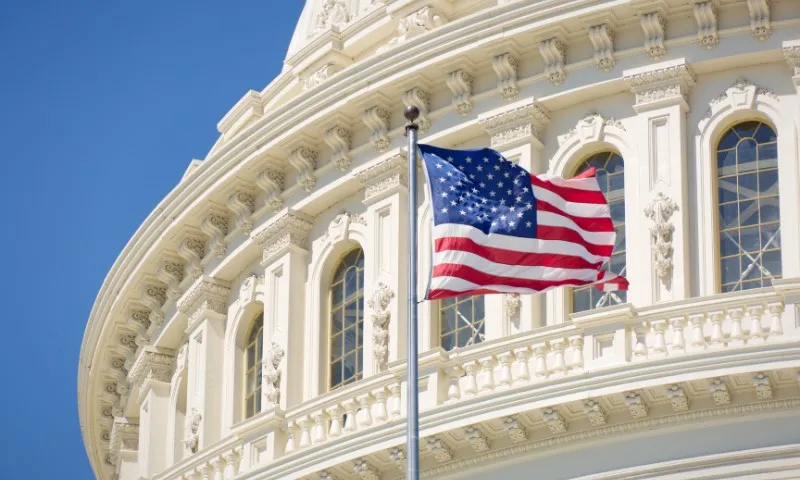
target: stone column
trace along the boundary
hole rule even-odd
[[[186,425],[184,440],[187,456],[222,438],[222,423],[224,332],[228,298],[230,291],[228,284],[220,280],[208,277],[200,277],[178,301],[178,310],[188,317],[186,333],[188,338],[187,374],[187,398]]]
[[[358,173],[357,177],[364,188],[364,203],[368,209],[364,215],[368,226],[374,259],[367,264],[365,295],[368,307],[365,319],[365,342],[371,342],[371,348],[365,347],[365,376],[385,370],[387,364],[405,357],[407,309],[407,283],[408,267],[407,263],[408,245],[407,233],[408,229],[408,165],[406,154],[397,154]],[[420,278],[420,299],[424,294],[425,280]],[[420,174],[419,185],[423,182]],[[370,351],[372,359],[367,357]],[[419,249],[426,248],[420,244]],[[428,350],[422,346],[421,351]]]
[[[640,305],[687,298],[691,295],[689,252],[689,211],[688,186],[690,182],[686,149],[686,118],[689,108],[687,97],[689,90],[694,84],[694,74],[684,58],[622,72],[624,80],[635,96],[634,109],[637,115],[631,124],[632,138],[636,138],[641,165],[631,165],[628,158],[624,158],[626,171],[633,171],[636,183],[626,185],[626,222],[627,276],[631,285],[629,302]],[[652,258],[649,262],[636,259]]]
[[[148,347],[139,356],[134,363],[130,371],[129,377],[132,383],[140,386],[138,401],[140,407],[139,422],[139,431],[138,460],[140,477],[149,478],[162,471],[168,466],[166,461],[167,437],[164,433],[164,429],[168,416],[170,386],[169,382],[173,367],[174,359],[172,355]]]
[[[479,116],[479,121],[485,128],[490,138],[491,148],[499,151],[504,157],[518,164],[533,174],[544,173],[547,167],[542,157],[543,145],[542,140],[544,130],[550,120],[549,112],[533,99],[527,99]],[[501,296],[485,296],[486,312],[503,312],[503,321],[486,321],[486,334],[487,340],[537,328],[546,325],[544,306],[547,294],[523,295],[510,294]]]
[[[784,57],[788,64],[791,70],[793,82],[797,91],[800,95],[800,39],[787,41],[782,42],[782,46]]]
[[[138,480],[140,476],[138,461],[139,431],[139,425],[131,422],[124,418],[119,417],[114,420],[110,435],[110,449],[111,455],[116,461],[116,470],[120,480]]]
[[[251,236],[263,248],[261,265],[265,268],[265,304],[264,321],[265,339],[264,374],[262,386],[262,410],[278,407],[283,411],[303,402],[303,382],[295,380],[303,378],[305,356],[304,313],[308,249],[308,235],[312,226],[309,218],[299,212],[288,209],[278,214]]]

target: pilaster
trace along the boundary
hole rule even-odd
[[[782,48],[785,59],[791,69],[792,79],[798,94],[800,94],[800,39],[796,40],[782,42]]]
[[[632,137],[637,143],[641,163],[632,173],[637,185],[626,185],[626,189],[638,189],[639,205],[626,200],[626,218],[628,275],[633,287],[629,295],[631,303],[646,304],[688,298],[691,294],[689,262],[688,186],[690,182],[686,149],[686,120],[689,109],[687,96],[694,83],[694,74],[684,58],[622,72],[624,80],[635,96],[634,110],[638,113],[631,125]],[[652,285],[649,291],[638,290],[634,285]],[[651,262],[634,261],[650,256]],[[626,164],[626,172],[632,166]],[[642,234],[647,229],[650,235]]]
[[[288,380],[303,378],[304,355],[304,312],[308,247],[308,237],[312,224],[309,218],[290,209],[285,209],[272,218],[269,223],[253,233],[253,239],[263,248],[261,266],[265,268],[264,355],[264,368],[262,374],[262,411],[277,408],[285,410],[302,402],[303,382]]]
[[[173,356],[148,347],[141,353],[132,366],[129,375],[132,384],[136,384],[139,388],[138,402],[139,406],[139,435],[138,454],[139,476],[149,478],[162,471],[166,468],[167,437],[164,433],[164,427],[168,418],[170,386],[169,382],[174,362]]]
[[[367,264],[365,293],[368,309],[365,319],[365,342],[371,342],[371,348],[365,348],[365,375],[367,366],[371,366],[372,374],[386,369],[386,364],[404,357],[405,348],[407,307],[405,300],[407,296],[406,278],[408,274],[407,255],[409,246],[407,237],[408,225],[408,162],[405,154],[398,154],[358,173],[357,177],[364,190],[364,204],[368,208],[364,215],[369,229],[370,240],[373,246],[374,261]],[[371,352],[371,358],[366,357]]]
[[[186,429],[184,440],[188,455],[222,438],[222,415],[223,351],[224,331],[228,297],[230,289],[226,282],[208,277],[201,277],[192,285],[178,302],[178,310],[188,317],[186,333],[188,337],[187,364],[187,390]]]
[[[542,173],[547,169],[542,156],[544,131],[550,120],[550,113],[534,99],[530,98],[508,106],[479,116],[479,121],[484,127],[490,138],[491,147],[513,162],[518,164],[533,174]],[[544,314],[545,294],[525,295],[489,295],[484,298],[486,312],[502,312],[502,321],[486,321],[486,340],[501,337],[522,331],[526,331],[544,325]]]

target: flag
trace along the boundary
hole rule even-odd
[[[562,286],[577,286],[593,284],[603,291],[627,290],[627,280],[604,269],[612,254],[616,238],[609,207],[592,170],[572,179],[543,175],[533,175],[492,149],[452,150],[419,144],[429,190],[433,221],[433,267],[426,299],[438,299],[467,295],[498,293],[535,293]]]

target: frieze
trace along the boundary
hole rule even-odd
[[[664,63],[662,68],[658,68],[658,65],[644,69],[636,69],[624,72],[623,77],[627,86],[636,96],[636,104],[640,105],[657,102],[661,100],[672,98],[680,98],[685,102],[688,91],[695,83],[694,74],[686,63],[684,59]]]
[[[357,173],[357,178],[365,189],[365,202],[372,200],[395,188],[407,188],[408,184],[408,162],[405,154],[400,154],[392,157]]]
[[[138,357],[130,370],[129,377],[132,384],[140,385],[144,382],[150,380],[165,382],[169,382],[174,364],[174,356],[152,351],[143,351]]]
[[[479,118],[479,120],[490,136],[491,145],[493,148],[510,143],[517,140],[533,137],[541,141],[544,127],[550,122],[549,112],[534,102],[530,102],[499,113]]]
[[[262,261],[266,262],[279,252],[291,246],[295,246],[302,249],[307,249],[308,237],[313,224],[292,211],[287,211],[271,221],[259,230],[254,232],[251,236],[257,244],[263,247],[262,257]]]

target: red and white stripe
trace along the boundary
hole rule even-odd
[[[531,175],[532,189],[536,198],[537,228],[536,238],[522,238],[494,233],[488,234],[468,225],[456,224],[443,224],[433,227],[434,246],[433,268],[427,299],[437,299],[466,295],[494,293],[535,293],[562,286],[576,286],[595,284],[603,291],[627,290],[628,284],[624,278],[600,269],[612,254],[616,237],[608,205],[591,169],[580,176],[572,179],[541,175]]]

